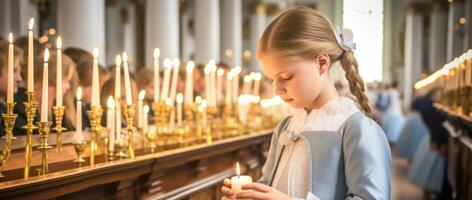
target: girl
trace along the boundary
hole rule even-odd
[[[364,83],[357,70],[357,62],[353,55],[352,31],[346,30],[340,34],[335,31],[327,18],[316,11],[306,7],[296,7],[283,13],[274,20],[264,32],[260,40],[257,55],[266,73],[273,81],[275,93],[296,109],[293,115],[283,120],[274,131],[267,159],[262,171],[262,177],[259,182],[243,186],[243,191],[236,193],[231,190],[231,182],[225,178],[222,190],[225,196],[221,199],[311,199],[390,199],[390,180],[391,156],[388,143],[381,128],[371,119],[372,115],[364,90]],[[354,101],[339,96],[328,74],[331,65],[337,61],[341,63],[346,75],[351,93],[355,96],[363,112],[359,110]]]

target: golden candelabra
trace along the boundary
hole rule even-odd
[[[82,163],[86,161],[83,159],[81,154],[84,152],[86,144],[86,142],[77,142],[79,143],[74,143],[74,149],[77,155],[77,158],[73,161],[79,163],[79,165],[80,167]]]
[[[164,142],[162,145],[165,145],[165,140],[165,136],[168,131],[168,127],[167,127],[169,120],[171,109],[170,105],[168,105],[163,101],[159,102],[153,102],[152,104],[152,108],[155,116],[154,121],[155,121],[156,133],[156,139]],[[158,142],[157,145],[159,146],[161,143]]]
[[[210,107],[207,107],[205,112],[207,112],[207,120],[206,137],[206,141],[207,143],[211,143],[213,139],[213,136],[216,132],[216,123],[215,123],[217,116],[218,112],[217,107],[212,106],[208,106]]]
[[[32,154],[32,136],[34,129],[37,129],[37,126],[34,125],[34,116],[35,116],[38,105],[34,98],[34,92],[26,92],[27,100],[27,102],[22,102],[25,106],[25,110],[27,121],[26,125],[22,127],[27,130],[27,133],[25,149],[25,160],[24,175],[24,179],[28,179],[28,178],[30,174],[31,158]]]
[[[15,103],[11,102],[13,103],[7,103],[7,112],[2,114],[4,121],[5,129],[4,127],[5,135],[2,139],[6,140],[5,141],[3,148],[0,152],[0,178],[5,176],[2,173],[4,165],[9,157],[11,152],[11,141],[12,139],[16,139],[13,135],[13,130],[15,123],[16,119],[18,115],[13,113],[13,110]]]
[[[64,113],[65,106],[54,106],[53,109],[54,114],[55,118],[55,127],[52,129],[56,131],[56,150],[59,152],[63,151],[62,150],[62,135],[61,137],[62,132],[67,130],[66,128],[62,127],[62,124]]]
[[[127,148],[127,145],[125,140],[121,138],[121,135],[115,142],[115,156],[120,159],[122,158],[126,158],[127,156],[126,152]]]
[[[103,111],[100,105],[94,105],[96,106],[92,106],[90,111],[87,111],[87,114],[90,121],[91,129],[90,127],[91,132],[90,149],[90,165],[94,167],[95,161],[95,157],[96,151],[98,148],[96,143],[97,141],[97,137],[99,137],[102,129],[101,124],[102,115]]]
[[[134,104],[130,104],[125,106],[124,112],[127,124],[127,128],[128,144],[128,155],[130,158],[134,158],[135,157],[134,148],[134,141],[133,143],[135,129],[137,129],[134,126],[135,108]]]
[[[41,174],[43,175],[47,173],[48,173],[48,149],[52,148],[52,147],[48,145],[48,139],[51,128],[52,122],[50,121],[46,121],[48,122],[37,122],[37,126],[39,127],[40,141],[40,146],[37,148],[42,152],[41,167]]]

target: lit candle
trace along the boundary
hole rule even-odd
[[[34,56],[33,41],[34,35],[33,37],[34,18],[31,18],[29,22],[28,42],[28,72],[27,79],[28,77],[27,86],[27,91],[30,92],[34,92]]]
[[[126,104],[129,105],[133,104],[132,103],[132,95],[130,77],[128,65],[128,60],[127,53],[125,52],[122,54],[123,62],[124,78],[125,86]]]
[[[13,36],[11,32],[9,35],[9,47],[8,56],[7,83],[7,103],[13,103],[14,101],[13,93],[14,89],[14,80],[13,82],[14,76],[13,72],[14,64],[14,53]]]
[[[211,69],[209,64],[208,63],[205,67],[204,71],[205,77],[205,99],[209,101],[211,98],[211,92],[210,77]]]
[[[138,95],[138,128],[142,128],[143,126],[143,101],[145,97],[145,90],[141,90]]]
[[[231,70],[228,74],[227,72],[226,87],[226,91],[225,95],[226,93],[225,103],[226,105],[230,105],[232,100],[231,96],[232,90],[231,92],[232,84],[232,78],[233,78],[232,74],[233,74]]]
[[[121,56],[119,55],[117,55],[115,61],[116,65],[115,74],[115,90],[114,92],[115,98],[121,98],[121,66],[120,68],[121,62]]]
[[[234,70],[233,77],[233,84],[232,95],[231,95],[233,99],[233,103],[235,103],[236,104],[238,99],[239,93],[239,76],[241,72],[241,68],[240,66],[236,66],[233,70]]]
[[[82,104],[81,100],[82,94],[82,89],[83,88],[79,87],[77,89],[77,103],[76,107],[77,111],[76,116],[76,128],[75,139],[76,143],[82,143],[83,139],[82,128]]]
[[[56,80],[56,106],[60,107],[61,106],[63,105],[62,94],[62,40],[60,36],[57,39],[57,61]]]
[[[160,73],[159,66],[159,62],[160,50],[159,48],[155,48],[153,53],[154,61],[154,102],[159,102],[159,91],[160,93],[159,86],[160,76],[159,73]]]
[[[109,145],[108,147],[109,151],[114,151],[115,135],[115,131],[114,129],[115,125],[114,120],[115,116],[114,110],[115,112],[115,102],[112,96],[109,96],[109,97],[107,101],[107,128],[109,131]]]
[[[177,100],[176,98],[177,104],[177,123],[180,128],[182,125],[182,110],[183,96],[180,92],[177,96]]]
[[[148,114],[150,109],[148,105],[144,105],[143,108],[143,132],[145,135],[148,131]]]
[[[40,117],[41,122],[47,122],[48,120],[48,63],[49,55],[49,51],[46,47],[46,49],[44,53],[44,59],[43,74],[42,89],[42,93],[41,112],[41,119]]]
[[[175,101],[177,90],[177,86],[179,71],[180,61],[176,58],[172,61],[173,63],[173,68],[172,81],[170,93],[170,97],[173,103]]]
[[[236,176],[233,176],[231,179],[231,190],[233,190],[235,192],[241,192],[242,190],[242,186],[248,184],[252,183],[252,177],[248,176],[244,176],[240,174],[240,171],[239,162],[237,162],[236,167]]]
[[[262,77],[261,73],[255,73],[254,76],[254,81],[255,79],[254,84],[253,93],[255,96],[259,96],[260,94],[260,82]]]
[[[92,91],[91,102],[91,106],[98,106],[100,105],[99,88],[99,78],[98,59],[99,52],[98,48],[94,48],[93,51],[93,62],[92,81]]]
[[[193,99],[193,75],[194,63],[195,62],[191,61],[187,63],[186,70],[187,73],[186,74],[185,93],[185,104],[188,105],[192,103]]]
[[[222,84],[222,78],[224,74],[224,69],[220,68],[217,70],[217,74],[216,89],[216,96],[217,104],[220,105],[221,105],[223,101]]]
[[[164,75],[162,87],[162,91],[161,100],[167,100],[169,94],[170,78],[172,65],[172,61],[169,59],[164,59],[164,66],[165,70],[164,71]]]

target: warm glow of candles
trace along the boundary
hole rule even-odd
[[[60,107],[61,106],[63,105],[62,94],[62,40],[60,36],[57,39],[56,46],[57,44],[57,56],[56,83],[56,106]]]
[[[129,71],[128,62],[128,57],[126,52],[125,51],[122,55],[123,63],[124,77],[125,89],[126,103],[127,105],[131,105],[132,103],[132,96],[131,83]]]
[[[40,117],[41,122],[47,122],[48,120],[48,63],[49,55],[49,51],[46,47],[46,49],[44,53],[44,61],[43,74],[42,87],[41,114],[41,119]]]
[[[33,41],[34,37],[33,34],[34,22],[34,18],[31,18],[29,22],[28,42],[28,65],[27,70],[28,68],[27,81],[27,91],[29,92],[33,92],[34,90],[34,56]]]
[[[178,93],[180,94],[177,94],[177,100],[176,98],[177,104],[177,122],[179,127],[182,126],[182,109],[183,97],[182,93]]]
[[[138,95],[138,128],[142,128],[143,126],[143,103],[145,96],[146,95],[145,90],[141,90]]]
[[[91,106],[98,106],[100,105],[100,101],[99,82],[99,77],[98,60],[99,52],[98,48],[94,48],[93,51],[93,58],[92,85]]]
[[[159,48],[155,48],[153,53],[154,61],[154,102],[159,102],[159,95],[160,91],[159,87],[160,75],[159,62],[160,50]]]
[[[7,78],[7,103],[13,103],[14,101],[13,92],[14,94],[14,72],[13,74],[14,68],[14,50],[13,39],[13,35],[11,32],[9,35],[8,61]]]
[[[116,65],[115,74],[115,90],[114,92],[115,98],[119,98],[121,99],[121,65],[121,56],[119,55],[117,55],[115,61]]]
[[[191,104],[193,100],[193,70],[195,65],[193,61],[191,61],[187,63],[186,70],[187,74],[186,72],[185,92],[185,104]]]
[[[169,94],[170,78],[172,66],[172,62],[171,60],[166,58],[165,60],[164,58],[164,66],[165,70],[164,71],[164,75],[162,87],[162,91],[161,100],[166,101],[167,101],[168,96]]]
[[[81,100],[82,94],[82,89],[83,88],[79,87],[77,89],[77,100],[76,111],[77,109],[76,118],[76,123],[75,142],[77,143],[82,143],[83,139],[82,128],[82,104]]]

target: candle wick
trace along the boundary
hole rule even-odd
[[[240,178],[240,174],[238,172],[237,176],[239,180]]]

